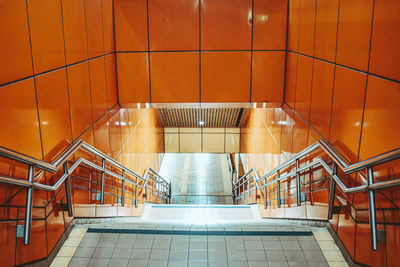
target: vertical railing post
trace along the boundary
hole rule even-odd
[[[172,191],[171,182],[169,184],[169,204],[171,204]]]
[[[139,186],[138,188],[139,182],[138,176],[137,178],[136,176],[136,181],[135,196],[135,206],[137,209],[138,205],[138,194]]]
[[[101,178],[101,189],[100,204],[103,205],[104,203],[104,197],[105,181],[105,160],[103,157],[102,161],[102,165]]]
[[[28,245],[30,242],[31,223],[32,219],[32,207],[33,189],[32,187],[28,187],[27,189],[26,202],[25,220],[24,235],[24,245]],[[28,180],[31,184],[33,182],[34,172],[34,165],[29,165],[28,174]]]
[[[297,206],[301,206],[301,196],[300,179],[300,172],[298,171],[300,167],[299,166],[299,159],[296,159],[296,183],[297,199]]]
[[[333,210],[335,197],[336,187],[336,182],[333,177],[337,175],[338,167],[337,163],[335,162],[334,161],[332,176],[330,187],[328,207],[328,220],[331,220],[333,216]]]
[[[267,209],[267,188],[268,187],[264,186],[264,209]],[[266,185],[266,178],[264,181],[264,185]]]
[[[251,194],[250,187],[250,177],[247,182],[247,189],[248,193],[248,197],[249,199]]]
[[[376,213],[375,198],[375,194],[373,190],[369,190],[368,192],[369,198],[369,219],[370,227],[371,243],[371,247],[374,251],[378,250],[377,239],[377,230]],[[368,167],[367,170],[368,185],[370,185],[374,183],[373,171],[373,167]]]
[[[280,179],[280,172],[278,169],[276,174],[277,184],[277,207],[279,208],[281,207],[281,203],[280,184],[279,177]]]
[[[124,207],[125,201],[125,180],[122,180],[122,189],[121,202],[121,206]],[[122,173],[123,178],[125,178],[125,170],[123,170]]]
[[[68,163],[67,161],[63,164],[63,168],[64,174],[68,175],[68,176],[65,181],[65,185],[66,199],[68,207],[68,215],[69,217],[73,217],[73,212],[72,201],[71,192],[70,181],[69,172]]]

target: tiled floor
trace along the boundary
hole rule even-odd
[[[231,266],[348,266],[329,233],[326,229],[294,226],[286,225],[282,226],[267,224],[255,224],[239,226],[235,225],[222,225],[186,226],[131,223],[117,224],[76,226],[51,266],[110,266],[114,267],[123,266],[214,266],[222,267]],[[113,229],[151,229],[188,231],[250,231],[252,235],[202,235],[192,234],[185,235],[145,234],[87,233],[87,226],[91,227]],[[288,231],[292,233],[296,231],[308,231],[312,229],[313,235],[305,236],[287,236],[277,235],[264,236],[256,235],[257,231]]]

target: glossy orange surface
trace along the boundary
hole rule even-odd
[[[110,53],[115,51],[114,36],[114,25],[113,4],[113,0],[103,0],[101,1],[102,5],[102,20],[103,24],[104,44],[104,53]]]
[[[337,57],[336,59],[337,63],[365,71],[367,70],[371,32],[372,12],[373,0],[354,0],[352,1],[341,1],[340,5],[339,18],[337,48]]]
[[[372,35],[371,51],[370,72],[389,78],[400,81],[400,19],[397,12],[400,10],[400,2],[395,0],[376,0],[374,8],[373,28]]]
[[[286,46],[286,34],[287,12],[287,0],[270,1],[258,0],[254,0],[253,31],[253,49],[260,50],[276,50],[280,49],[284,50]]]
[[[312,86],[313,64],[313,59],[303,56],[299,56],[298,60],[297,77],[296,84],[295,105],[295,109],[303,119],[309,121],[310,103],[311,90]]]
[[[46,234],[47,242],[47,254],[49,254],[52,250],[64,232],[65,228],[64,227],[64,222],[63,213],[61,207],[61,202],[60,202],[49,215],[46,220],[46,228],[47,236]]]
[[[15,222],[4,222],[0,223],[0,230],[3,234],[0,237],[0,248],[2,252],[3,255],[8,255],[4,257],[2,257],[2,265],[6,267],[13,266],[15,265],[15,257],[16,227],[17,223]]]
[[[193,52],[182,53],[174,52],[170,52],[168,53],[152,53],[150,58],[151,68],[151,86],[152,102],[156,103],[165,102],[170,103],[185,102],[199,102],[200,98],[199,83],[199,53]]]
[[[86,0],[85,3],[86,20],[87,36],[87,40],[89,59],[104,54],[104,46],[103,31],[102,11],[101,0]]]
[[[314,60],[314,65],[311,102],[310,117],[310,123],[325,139],[329,139],[330,121],[331,112],[332,96],[333,87],[334,69],[334,65],[329,63],[324,62],[319,60]]]
[[[1,120],[1,124],[4,126],[0,132],[0,140],[2,140],[2,146],[9,148],[36,158],[42,158],[41,143],[40,139],[39,126],[36,105],[35,91],[33,79],[29,79],[15,83],[2,87],[0,91],[2,102],[0,106]]]
[[[0,56],[2,63],[0,67],[0,84],[4,84],[8,82],[32,75],[32,66],[30,45],[27,14],[26,4],[26,0],[17,0],[13,1],[0,1],[0,26],[2,39],[7,41],[0,42]]]
[[[119,0],[114,2],[115,16],[116,47],[117,51],[145,51],[148,49],[147,38],[147,9],[146,0],[139,0],[135,1],[127,0]]]
[[[252,80],[252,84],[251,101],[254,102],[281,103],[283,102],[284,69],[285,56],[285,52],[277,52],[273,51],[263,52],[258,51],[253,53]]]
[[[250,0],[202,0],[201,5],[201,50],[235,50],[250,49],[251,47],[252,1]]]
[[[294,108],[295,104],[296,84],[297,77],[297,73],[298,55],[293,53],[287,52],[287,59],[286,68],[285,72],[286,72],[285,94],[285,103],[286,103],[292,108]]]
[[[339,0],[326,0],[324,1],[319,1],[317,5],[316,21],[315,34],[315,49],[314,53],[315,57],[333,62],[335,61],[336,38],[337,36],[337,24],[339,8]]]
[[[65,65],[63,34],[62,21],[61,1],[35,0],[28,0],[29,23],[30,29],[32,48],[34,69],[35,73],[39,73]],[[43,13],[48,14],[43,17]]]
[[[53,159],[65,148],[71,144],[72,140],[68,94],[66,69],[62,69],[36,77],[36,87],[42,138],[43,146],[43,153],[46,161],[49,162]]]
[[[177,0],[173,1],[155,0],[148,1],[149,9],[149,18],[150,50],[156,50],[160,51],[171,50],[199,50],[199,0]]]
[[[398,119],[400,116],[399,102],[400,96],[400,84],[372,76],[368,76],[368,82],[363,127],[360,152],[360,159],[366,159],[399,147],[400,133],[399,135],[400,123]]]
[[[351,256],[352,257],[354,258],[355,240],[356,236],[355,232],[356,230],[356,225],[353,219],[346,213],[341,208],[341,214],[339,215],[338,222],[338,228],[337,233],[343,244]]]
[[[112,108],[118,101],[117,90],[116,72],[115,63],[116,57],[113,53],[113,55],[108,55],[104,57],[105,63],[105,68],[107,95],[107,101],[108,109]]]
[[[76,0],[62,0],[63,21],[64,29],[65,42],[66,58],[67,64],[72,64],[84,60],[88,58],[87,49],[86,23],[85,18],[85,6],[84,1]]]
[[[81,135],[92,123],[92,114],[90,84],[89,76],[88,61],[80,64],[71,66],[67,68],[69,88],[70,99],[71,117],[73,133],[73,139],[75,139]]]
[[[23,245],[23,238],[17,238],[16,253],[16,263],[17,265],[25,263],[31,261],[46,257],[47,255],[47,242],[43,242],[46,238],[46,229],[44,220],[32,220],[31,229],[31,241],[29,245]],[[20,225],[24,223],[19,222]]]
[[[150,103],[150,97],[148,63],[148,57],[147,53],[117,53],[118,77],[119,103]]]
[[[205,52],[201,54],[201,102],[249,102],[250,98],[250,52]]]
[[[92,105],[93,121],[95,121],[103,115],[107,110],[107,95],[105,70],[105,66],[104,57],[102,57],[89,61],[90,76],[91,92],[91,101]]]
[[[362,264],[373,266],[386,266],[386,250],[385,243],[378,243],[378,250],[374,252],[371,248],[371,244],[370,237],[369,224],[362,224],[358,223],[356,227],[357,228],[356,233],[356,237],[355,260]],[[378,229],[383,229],[382,225],[378,225]]]
[[[314,45],[315,23],[316,0],[302,0],[300,4],[299,32],[299,43],[298,52],[308,55],[313,56],[314,52]]]
[[[366,75],[346,68],[336,67],[336,73],[334,85],[331,129],[329,142],[335,147],[349,160],[353,163],[357,160],[360,136],[366,81]]]
[[[290,1],[289,2],[289,10],[288,15],[289,13],[288,26],[288,50],[298,52],[299,30],[300,8],[300,0],[292,0]]]

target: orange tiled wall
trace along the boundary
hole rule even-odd
[[[290,112],[296,112],[295,122],[304,119],[308,124],[303,123],[304,135],[293,138],[293,147],[298,139],[301,144],[300,149],[320,138],[325,138],[352,163],[360,161],[399,147],[400,85],[400,18],[398,14],[400,2],[391,0],[362,0],[346,1],[332,0],[326,1],[306,0],[296,1],[292,0],[289,5],[288,45],[285,102]],[[387,244],[380,244],[377,253],[370,250],[368,215],[368,197],[364,194],[347,195],[348,205],[342,208],[342,213],[337,220],[331,222],[352,256],[357,262],[375,266],[394,266],[399,265],[394,255],[400,252],[399,241],[400,237],[399,189],[382,190],[377,193],[379,227],[386,230]],[[399,161],[374,168],[375,181],[391,179],[400,175]],[[359,176],[346,177],[349,186],[364,183]],[[296,124],[291,132],[296,133]]]
[[[287,0],[268,1],[260,0],[178,0],[174,1],[156,0],[115,0],[115,16],[117,67],[119,90],[119,99],[121,104],[141,103],[214,102],[264,102],[283,103],[283,92],[286,38]]]
[[[107,113],[117,102],[113,26],[112,0],[61,0],[5,0],[0,2],[0,84],[0,97],[2,101],[0,109],[0,135],[1,145],[36,158],[49,162],[74,140],[80,137],[92,144],[100,146],[102,140],[94,137],[98,132],[94,130],[96,121],[114,117],[115,110]],[[1,183],[0,188],[0,254],[3,266],[17,265],[42,258],[48,255],[72,219],[61,211],[61,205],[65,200],[63,188],[53,193],[35,191],[33,215],[31,244],[25,247],[21,238],[16,239],[16,224],[23,224],[25,215],[25,190]],[[27,178],[26,166],[1,159],[0,170],[1,175]],[[59,177],[58,173],[53,176],[47,173],[42,182],[52,184]]]
[[[395,148],[399,147],[400,88],[400,19],[397,13],[400,7],[398,1],[371,0],[339,1],[293,0],[289,2],[288,43],[286,74],[285,103],[282,108],[274,111],[259,111],[248,118],[248,123],[243,132],[241,152],[250,153],[245,156],[249,166],[259,166],[274,167],[320,138],[327,140],[352,163],[358,162]],[[368,205],[366,194],[345,195],[338,190],[336,194],[346,201],[335,203],[341,208],[341,214],[336,216],[330,223],[338,234],[351,256],[359,263],[375,266],[397,266],[396,255],[400,250],[399,242],[400,236],[399,189],[377,191],[378,219],[378,228],[386,231],[387,243],[379,243],[379,251],[373,252],[370,248],[370,241],[367,209]],[[305,209],[289,208],[291,201],[279,211],[272,209],[270,216],[313,218],[325,214],[328,193],[326,189],[318,191],[319,196],[306,196],[307,201]],[[391,179],[400,175],[399,161],[375,168],[375,181]],[[359,176],[347,176],[340,174],[349,186],[365,183]],[[324,173],[307,174],[306,179],[324,178]],[[262,142],[264,138],[271,139],[268,133],[273,132],[274,139],[271,146],[268,141]],[[318,211],[314,206],[319,202],[323,209]],[[329,184],[318,184],[328,189]],[[261,126],[265,123],[271,131]],[[271,153],[272,157],[264,154]]]

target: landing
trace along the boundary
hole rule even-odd
[[[226,154],[215,154],[195,153],[187,154],[167,153],[164,157],[160,170],[160,175],[171,181],[172,187],[172,195],[171,204],[233,204],[232,199],[232,186]]]

